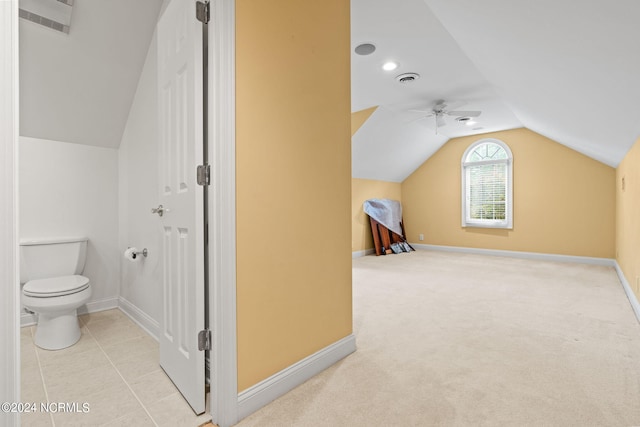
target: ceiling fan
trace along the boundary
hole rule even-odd
[[[438,100],[430,110],[423,110],[413,109],[408,111],[414,112],[425,113],[426,115],[419,117],[417,120],[429,117],[435,117],[436,129],[436,134],[439,127],[445,126],[446,122],[444,119],[444,115],[455,116],[459,119],[466,118],[466,120],[459,120],[462,121],[470,120],[470,118],[478,117],[481,113],[481,111],[465,111],[451,110],[449,105],[443,100]]]

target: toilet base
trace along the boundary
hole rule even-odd
[[[58,350],[74,345],[80,338],[81,334],[76,308],[62,312],[58,312],[53,316],[48,313],[39,313],[37,325],[34,340],[35,345],[46,350]]]

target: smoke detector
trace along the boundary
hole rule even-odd
[[[416,73],[405,73],[397,76],[396,75],[396,80],[401,83],[409,83],[414,81],[420,78],[420,75]]]

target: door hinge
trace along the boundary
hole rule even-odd
[[[196,16],[197,20],[205,24],[209,23],[210,17],[210,11],[209,2],[207,1],[197,1],[196,4]]]
[[[203,329],[205,330],[201,330],[198,334],[198,347],[199,351],[210,350],[212,350],[212,344],[211,331],[208,329]]]
[[[198,165],[197,168],[197,184],[202,186],[211,184],[210,183],[210,165],[206,164],[207,165]]]

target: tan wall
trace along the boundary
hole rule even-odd
[[[363,202],[368,199],[375,198],[386,198],[401,201],[401,184],[397,183],[374,180],[352,178],[352,185],[352,251],[360,251],[374,248],[368,216],[364,213],[363,206]],[[378,106],[352,113],[351,118],[351,135],[353,136],[377,108]]]
[[[363,202],[368,199],[375,198],[384,198],[402,201],[401,187],[401,183],[352,178],[352,251],[359,251],[374,248],[369,219],[368,215],[363,211]]]
[[[238,389],[241,391],[346,336],[352,332],[351,290],[350,211],[350,5],[348,0],[330,0],[319,2],[288,0],[236,0],[237,264]]]
[[[613,258],[615,254],[615,170],[527,129],[523,128],[477,136],[452,139],[402,183],[402,191],[407,237],[410,242],[418,242],[418,233],[423,233],[427,244],[597,257]],[[512,230],[461,228],[461,158],[468,145],[482,138],[497,138],[509,145],[514,157],[514,225]]]
[[[625,277],[638,298],[640,298],[640,291],[638,281],[640,274],[640,138],[635,144],[619,165],[616,172],[616,231],[617,261],[624,273]]]
[[[351,136],[353,136],[359,129],[368,119],[371,115],[377,108],[376,106],[370,108],[356,112],[351,114]]]

